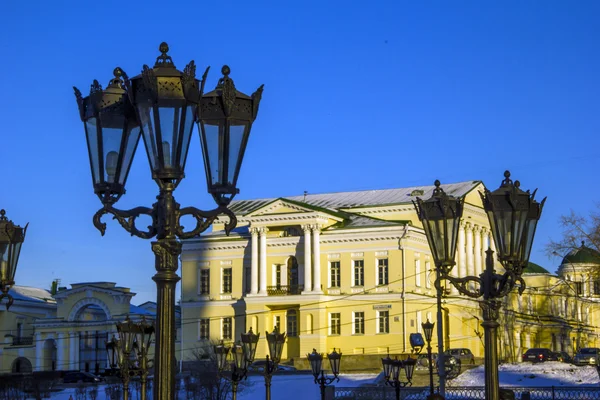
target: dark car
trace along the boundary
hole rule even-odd
[[[266,364],[266,360],[261,360],[253,362],[248,368],[248,371],[254,371],[263,372],[265,368]],[[279,372],[293,372],[297,370],[296,367],[292,366],[279,364],[277,368],[278,373]]]
[[[561,351],[557,351],[559,352],[554,352],[556,353],[557,361],[568,363],[570,363],[572,362],[572,358],[567,352]]]
[[[555,356],[553,356],[554,353],[550,349],[544,348],[533,348],[528,350],[523,354],[522,359],[523,361],[536,362],[552,361]]]
[[[446,355],[450,355],[455,357],[460,360],[462,364],[474,364],[475,362],[474,356],[470,349],[466,348],[452,348],[450,349],[449,349],[444,352]]]
[[[65,374],[63,381],[65,383],[73,383],[86,382],[95,383],[102,382],[103,378],[97,376],[91,373],[87,372],[70,372]]]

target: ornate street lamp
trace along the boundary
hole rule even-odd
[[[546,199],[539,203],[534,199],[536,191],[532,193],[521,190],[519,181],[513,182],[510,178],[510,172],[506,171],[500,188],[492,192],[486,189],[481,195],[484,208],[487,214],[498,253],[498,258],[505,270],[505,274],[495,274],[493,252],[490,247],[486,252],[486,269],[480,276],[453,277],[449,275],[454,262],[457,237],[453,229],[460,220],[458,209],[451,211],[453,204],[458,204],[460,200],[444,194],[437,181],[433,197],[425,201],[418,199],[416,205],[417,213],[423,224],[439,274],[436,280],[436,289],[440,290],[442,280],[450,281],[460,293],[473,298],[484,298],[479,303],[483,313],[485,338],[485,395],[488,400],[499,400],[498,364],[497,359],[497,332],[499,311],[502,299],[519,283],[519,296],[525,288],[525,283],[521,276],[528,263],[536,228]],[[446,252],[438,252],[440,243],[450,250]],[[440,364],[440,371],[444,369],[445,364]]]
[[[219,376],[229,380],[232,384],[232,399],[237,400],[237,395],[238,383],[242,380],[247,378],[248,367],[253,362],[259,335],[255,335],[250,328],[248,333],[242,335],[242,342],[237,342],[230,347],[225,345],[222,340],[218,346],[215,346],[214,351],[217,357],[217,364]],[[222,375],[227,366],[227,358],[230,351],[233,357],[233,363],[230,364],[231,372],[231,377],[229,378]]]
[[[388,353],[387,357],[382,359],[382,363],[384,372],[385,384],[394,387],[396,396],[396,400],[400,400],[400,388],[402,388],[412,384],[412,378],[417,359],[409,358],[404,361],[396,359],[391,359]],[[406,376],[406,380],[401,380],[400,375],[400,370],[404,370]]]
[[[285,342],[286,337],[286,333],[280,333],[277,325],[271,333],[266,332],[266,336],[268,345],[269,353],[266,358],[266,363],[264,371],[264,375],[266,390],[266,400],[271,400],[271,381],[273,373],[277,370]]]
[[[333,376],[332,377],[326,376],[322,366],[323,355],[319,353],[314,348],[312,353],[307,354],[307,358],[310,363],[312,372],[314,377],[314,383],[320,385],[321,400],[325,400],[325,387],[335,381],[339,381],[339,372],[342,353],[338,353],[334,348],[332,353],[328,354],[327,356],[329,360]]]
[[[114,334],[111,339],[105,342],[106,351],[110,370],[109,375],[113,375],[116,371],[118,363],[118,353],[117,349],[118,345],[118,340]]]
[[[433,371],[432,349],[431,344],[433,330],[435,323],[431,323],[428,319],[426,322],[421,324],[424,332],[426,343],[427,341],[428,364],[429,368],[430,386],[430,396],[434,394]],[[438,353],[438,359],[440,356]]]
[[[230,221],[224,226],[227,234],[237,225],[236,217],[226,206],[238,191],[236,184],[251,127],[257,115],[263,88],[261,87],[250,97],[236,90],[228,66],[222,68],[223,75],[214,91],[203,95],[208,68],[200,81],[195,77],[196,67],[192,60],[182,71],[177,70],[168,52],[168,44],[162,43],[159,49],[161,53],[153,67],[144,66],[141,74],[131,79],[118,67],[114,72],[115,76],[104,91],[97,81],[93,82],[89,96],[85,97],[75,88],[80,115],[85,127],[94,190],[104,205],[93,217],[94,225],[103,235],[107,225],[100,220],[104,214],[111,214],[130,234],[146,239],[157,238],[152,244],[157,272],[153,279],[157,285],[156,375],[154,397],[161,400],[175,399],[175,287],[180,278],[176,273],[181,249],[180,239],[192,238],[205,231],[220,214],[228,214]],[[194,122],[198,122],[208,182],[208,190],[216,200],[218,207],[210,211],[203,211],[193,207],[181,208],[172,195],[183,177]],[[159,195],[152,207],[137,207],[130,210],[120,210],[112,207],[125,192],[125,183],[141,133],[143,138],[153,178],[159,187]],[[180,218],[187,215],[196,219],[196,227],[186,232],[180,222]],[[137,229],[136,220],[143,215],[150,216],[153,223],[145,230]]]
[[[7,298],[6,309],[8,310],[14,301],[9,292],[11,288],[15,283],[14,278],[16,271],[21,248],[24,241],[28,224],[23,228],[14,224],[14,223],[6,218],[4,208],[0,212],[0,292],[0,302],[3,298]]]

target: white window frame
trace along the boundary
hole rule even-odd
[[[421,311],[417,311],[416,316],[417,331],[418,333],[422,333],[422,313]],[[431,323],[431,320],[430,321]]]
[[[352,283],[351,287],[364,287],[365,273],[365,266],[364,259],[362,258],[352,259],[352,267],[351,271],[352,277],[351,283]],[[355,265],[356,262],[362,262],[362,285],[355,285],[356,280]]]
[[[197,295],[206,296],[210,295],[210,274],[210,268],[206,267],[199,267],[198,270]],[[208,293],[202,293],[201,289],[202,287],[202,283],[201,285],[202,279],[202,272],[204,271],[208,271],[209,280],[208,285]]]
[[[431,268],[431,264],[430,260],[428,256],[426,256],[425,259],[425,268],[426,272],[425,287],[428,289],[432,288],[431,287],[432,272],[433,272]]]
[[[389,310],[387,310],[379,311],[379,310],[375,313],[377,314],[376,323],[376,333],[381,334],[386,334],[390,333],[390,317]],[[381,328],[381,321],[382,315],[383,313],[387,313],[387,318],[388,318],[387,322],[388,330],[387,332],[382,332],[380,328]]]
[[[234,322],[234,318],[232,317],[225,317],[221,318],[221,336],[220,336],[222,340],[233,340],[233,336],[234,328],[233,326]],[[224,330],[225,322],[226,319],[230,319],[231,321],[230,325],[231,333],[231,337],[229,338],[225,338],[224,334]]]
[[[420,255],[417,253],[415,253],[415,286],[417,287],[421,287],[421,275],[422,273],[421,268],[421,264]]]
[[[333,312],[329,313],[329,335],[337,336],[341,335],[341,312]],[[339,326],[340,330],[339,333],[335,333],[335,335],[332,331],[333,325],[334,327],[332,316],[334,314],[338,314],[339,316]]]
[[[341,262],[338,258],[337,260],[332,260],[328,262],[328,288],[332,288],[332,287],[336,288],[340,288],[341,286]],[[332,281],[331,277],[332,273],[332,264],[334,263],[338,263],[339,265],[338,275],[339,283],[338,281],[338,286],[332,286]]]
[[[208,318],[199,318],[198,321],[197,330],[198,328],[197,335],[197,339],[198,341],[205,340],[210,340],[210,319]],[[201,331],[202,320],[208,320],[208,337],[206,338],[202,338]]]
[[[231,266],[226,266],[221,268],[220,281],[220,294],[232,294],[233,292],[233,267]],[[231,270],[231,291],[227,293],[223,291],[224,287],[224,272],[227,268]]]
[[[388,286],[390,281],[390,268],[389,257],[385,256],[387,257],[379,257],[375,259],[375,278],[376,286]],[[387,274],[387,283],[380,284],[379,281],[379,261],[382,260],[386,260],[387,262],[386,270]]]
[[[364,335],[365,333],[366,326],[365,321],[366,317],[364,311],[360,311],[356,312],[352,311],[352,325],[353,329],[352,330],[354,335]],[[362,313],[362,324],[363,332],[357,332],[356,329],[356,318],[358,317],[355,315],[359,313]]]

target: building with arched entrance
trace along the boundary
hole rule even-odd
[[[147,302],[145,307],[139,307],[131,304],[131,299],[136,295],[128,289],[109,282],[72,283],[71,288],[59,288],[53,284],[53,293],[44,289],[19,286],[14,286],[10,292],[15,300],[9,311],[0,308],[0,325],[6,334],[4,342],[0,347],[0,363],[3,373],[26,373],[38,371],[57,371],[74,370],[101,373],[108,367],[105,342],[116,333],[116,323],[123,320],[128,316],[134,320],[142,318],[154,319],[155,313]]]

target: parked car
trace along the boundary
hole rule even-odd
[[[428,359],[428,354],[426,353],[422,353],[417,356],[417,367],[424,367],[428,368],[429,364]],[[437,358],[437,353],[432,353],[432,361],[435,366]]]
[[[261,360],[253,362],[248,368],[248,371],[252,371],[263,372],[265,368],[266,364],[266,360]],[[277,367],[277,371],[280,372],[292,372],[297,371],[296,367],[292,366],[279,364]]]
[[[453,356],[460,360],[462,364],[474,364],[475,362],[474,356],[470,349],[466,348],[452,348],[445,351],[444,354]]]
[[[573,363],[576,365],[598,365],[598,359],[600,352],[600,348],[581,348],[574,358]]]
[[[555,352],[557,357],[557,361],[568,363],[570,363],[573,361],[571,356],[566,352],[562,351],[557,351],[559,352]]]
[[[533,348],[528,350],[523,354],[522,359],[524,361],[534,362],[538,362],[551,361],[553,357],[553,353],[550,349],[544,348]]]
[[[63,379],[63,383],[73,383],[86,382],[95,383],[102,382],[103,378],[97,376],[91,373],[87,372],[69,372],[64,375]]]

